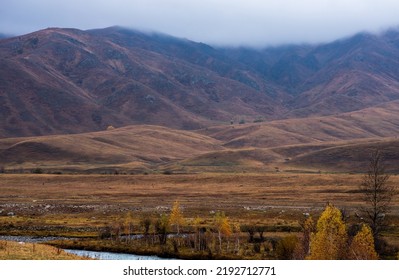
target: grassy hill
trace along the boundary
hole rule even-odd
[[[368,158],[373,150],[378,149],[385,153],[389,171],[396,172],[399,161],[398,145],[399,125],[399,109],[398,102],[389,102],[382,105],[365,109],[351,113],[328,117],[318,117],[299,119],[291,119],[260,123],[238,124],[211,127],[195,131],[186,131],[157,126],[142,125],[130,126],[98,132],[77,134],[0,139],[0,164],[9,172],[17,171],[21,169],[27,171],[39,168],[46,172],[87,172],[104,173],[125,172],[129,173],[156,172],[181,172],[186,173],[207,171],[218,172],[267,171],[297,170],[317,172],[322,171],[334,172],[340,171],[360,172],[366,170]]]
[[[0,162],[8,167],[30,169],[38,167],[48,170],[68,170],[102,172],[117,170],[128,170],[133,171],[137,169],[142,171],[172,161],[176,161],[205,152],[214,151],[223,149],[219,141],[206,136],[186,131],[175,130],[156,126],[131,126],[122,128],[92,133],[7,139],[0,140]]]

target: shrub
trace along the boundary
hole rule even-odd
[[[169,229],[169,218],[167,215],[163,214],[161,214],[161,215],[157,220],[155,224],[155,233],[158,235],[159,241],[161,245],[165,245],[167,240]]]
[[[289,235],[281,239],[277,242],[276,249],[276,255],[278,259],[283,260],[289,260],[293,259],[294,254],[298,241],[298,240],[297,236],[293,235]]]
[[[105,227],[100,230],[99,237],[102,239],[107,239],[111,237],[111,233],[112,229],[110,226],[107,226]]]
[[[253,246],[253,251],[256,253],[260,253],[261,249],[261,244],[259,243],[254,243]]]
[[[40,168],[38,167],[34,169],[31,171],[31,173],[36,174],[43,174],[43,170]]]
[[[240,229],[242,233],[243,232],[249,233],[248,234],[248,241],[249,243],[253,243],[254,241],[254,237],[256,230],[255,226],[249,225],[241,225]]]

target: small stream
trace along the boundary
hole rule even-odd
[[[93,251],[83,250],[65,249],[64,251],[80,256],[87,257],[95,259],[104,260],[165,260],[165,259],[155,256],[137,255],[133,254],[117,253],[107,252]],[[0,234],[0,240],[4,240],[18,242],[33,243],[46,242],[56,240],[66,240],[71,238],[57,237],[46,237],[24,236],[5,236],[7,235],[1,236]],[[140,238],[140,236],[134,236],[136,237],[131,237],[132,239],[136,238]]]
[[[70,249],[65,249],[66,252],[80,256],[87,257],[95,259],[104,260],[165,260],[165,259],[155,256],[148,256],[120,253],[103,252],[97,251],[78,250]]]

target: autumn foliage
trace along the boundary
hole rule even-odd
[[[371,228],[367,225],[363,224],[361,229],[352,240],[349,250],[349,258],[359,260],[375,260],[379,258],[375,250],[374,245],[374,241],[373,234]]]
[[[217,233],[218,231],[219,246],[219,250],[223,249],[222,248],[222,237],[230,237],[232,233],[232,231],[230,223],[228,219],[228,217],[226,217],[224,212],[217,212],[215,215],[214,219],[214,223]]]
[[[172,208],[170,216],[170,224],[176,227],[176,231],[179,235],[181,226],[184,225],[184,218],[181,210],[179,201],[175,201]]]
[[[357,234],[356,234],[351,241],[347,233],[347,227],[342,218],[342,214],[340,210],[329,203],[317,222],[315,232],[311,234],[310,243],[310,255],[306,258],[313,260],[336,260],[345,259],[368,260],[374,260],[379,258],[375,250],[373,234],[371,228],[367,225],[363,225]]]
[[[346,225],[342,219],[342,215],[339,209],[331,205],[327,205],[326,209],[324,211],[319,219],[317,223],[316,229],[316,233],[311,237],[310,252],[309,259],[318,260],[331,260],[344,259],[346,251],[348,238],[346,229]]]

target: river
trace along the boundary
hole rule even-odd
[[[64,251],[80,256],[87,257],[95,259],[104,260],[165,260],[165,259],[157,257],[158,256],[148,256],[120,253],[103,252],[97,251],[78,250],[70,249],[65,249]]]
[[[81,250],[65,249],[66,252],[81,256],[102,260],[166,260],[155,256],[137,255],[133,254],[117,253],[107,252],[93,251]],[[18,242],[35,243],[52,241],[53,240],[60,240],[64,239],[66,240],[70,238],[56,237],[45,237],[23,236],[0,236],[0,240],[4,240]]]

